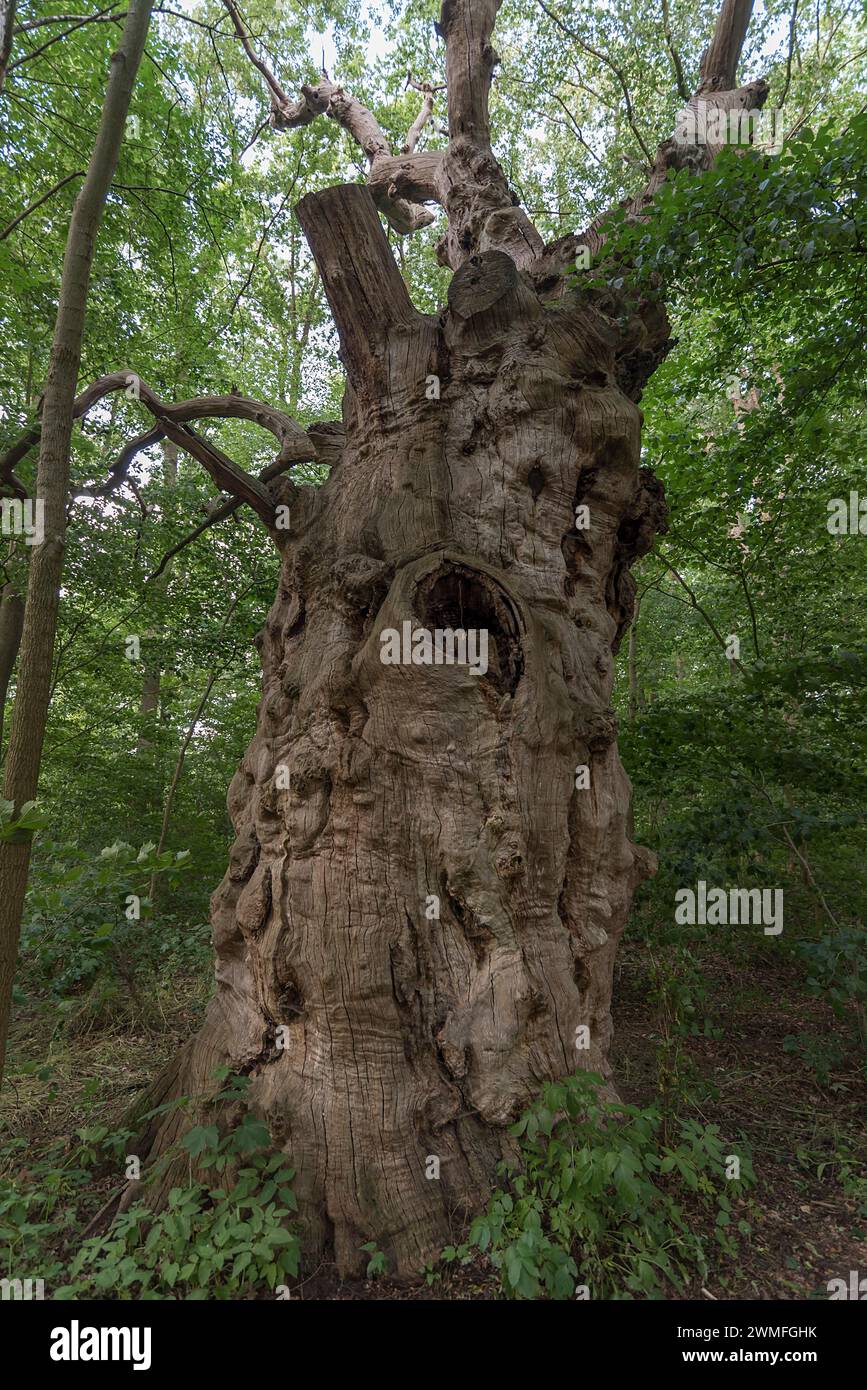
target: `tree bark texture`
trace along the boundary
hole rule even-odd
[[[256,52],[233,0],[225,0],[239,38],[269,86],[275,127],[291,129],[326,114],[354,134],[371,161],[367,186],[341,186],[304,198],[297,209],[335,319],[347,381],[341,429],[317,431],[332,472],[320,489],[275,483],[270,496],[290,506],[291,528],[271,530],[282,556],[279,591],[260,638],[264,688],[255,735],[228,794],[236,837],[228,870],[212,901],[217,987],[203,1027],[152,1088],[145,1109],[180,1095],[213,1096],[220,1065],[250,1077],[250,1104],[294,1165],[307,1267],[332,1258],[342,1276],[364,1269],[363,1245],[374,1239],[398,1275],[415,1274],[486,1200],[500,1159],[513,1153],[508,1128],[545,1082],[585,1067],[608,1077],[613,961],[636,885],[653,870],[653,857],[630,841],[628,780],[619,760],[611,698],[615,651],[632,617],[635,589],[629,568],[666,524],[662,486],[640,463],[641,389],[668,347],[669,327],[661,304],[601,290],[563,273],[580,241],[597,251],[608,237],[604,221],[548,247],[516,201],[489,142],[488,105],[497,0],[444,0],[438,29],[446,42],[449,148],[394,157],[368,111],[329,81],[292,102]],[[377,209],[399,230],[433,200],[448,214],[437,254],[455,271],[442,312],[417,313],[389,249]],[[473,675],[467,665],[383,663],[382,636],[412,630],[483,630],[489,639],[487,671]],[[726,0],[702,70],[702,86],[723,106],[763,100],[761,83],[732,92],[749,0]],[[190,1120],[173,1108],[153,1117],[135,1145],[139,1156],[169,1158],[149,1196],[158,1203],[190,1167],[170,1152]],[[673,163],[706,168],[714,153],[670,141],[628,214],[639,219]]]
[[[584,1067],[608,1074],[612,966],[634,888],[651,870],[651,857],[626,836],[630,788],[617,753],[610,701],[614,651],[630,618],[634,589],[628,567],[665,519],[661,487],[639,464],[640,411],[619,384],[618,339],[599,312],[570,298],[546,304],[511,258],[499,250],[473,257],[455,275],[441,316],[420,316],[409,301],[366,188],[348,185],[310,196],[298,207],[339,327],[348,380],[343,453],[321,489],[287,487],[292,529],[274,534],[282,549],[280,590],[262,635],[263,690],[257,732],[228,795],[236,837],[228,871],[212,902],[218,988],[203,1028],[158,1092],[206,1094],[217,1064],[246,1073],[275,1144],[292,1154],[310,1261],[331,1253],[344,1274],[360,1268],[362,1243],[374,1237],[400,1273],[415,1272],[484,1199],[498,1160],[510,1151],[506,1129],[545,1081]],[[490,667],[480,678],[463,666],[383,665],[380,634],[409,620],[415,627],[487,629]],[[166,1148],[183,1122],[173,1113],[146,1138],[153,1154]],[[575,530],[578,505],[589,507],[590,528]],[[425,1177],[429,1155],[440,1157],[440,1179]],[[576,768],[587,766],[590,786],[576,788]],[[589,1048],[577,1047],[579,1025],[589,1028]]]
[[[8,66],[12,50],[16,5],[14,0],[0,0],[0,93],[3,89]]]
[[[17,592],[14,585],[9,581],[0,588],[0,757],[3,752],[3,732],[5,720],[5,708],[9,687],[17,658],[22,634],[24,611],[24,601]]]

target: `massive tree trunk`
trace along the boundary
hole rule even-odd
[[[518,207],[489,147],[486,118],[495,0],[445,4],[450,143],[445,155],[390,158],[346,93],[328,82],[294,106],[271,78],[276,125],[305,123],[322,110],[358,133],[371,157],[370,189],[348,185],[306,197],[298,208],[339,332],[347,381],[341,449],[321,489],[280,484],[292,525],[272,532],[281,552],[280,588],[261,637],[263,692],[256,733],[228,794],[236,836],[228,871],[212,902],[217,986],[204,1025],[147,1098],[214,1094],[214,1069],[223,1064],[250,1077],[250,1103],[295,1165],[307,1263],[333,1257],[342,1275],[360,1270],[372,1238],[399,1274],[416,1272],[484,1201],[500,1158],[511,1153],[507,1128],[545,1082],[583,1067],[608,1075],[613,960],[635,887],[652,869],[652,857],[628,838],[630,787],[618,756],[611,700],[614,654],[631,617],[635,588],[628,568],[665,522],[662,487],[639,463],[641,414],[635,402],[668,337],[664,313],[647,302],[634,311],[562,277],[577,238],[547,248]],[[442,201],[450,218],[440,253],[455,271],[443,313],[424,317],[413,308],[376,213],[412,222],[415,197]],[[488,637],[488,668],[382,659],[406,624],[409,631],[479,630]],[[177,1110],[158,1116],[135,1147],[140,1156],[164,1154],[187,1122]],[[187,1170],[187,1155],[164,1169],[156,1200]]]
[[[228,872],[213,901],[218,987],[205,1024],[171,1083],[178,1092],[205,1093],[218,1063],[246,1073],[275,1143],[292,1153],[311,1257],[332,1249],[343,1272],[359,1267],[362,1243],[374,1236],[402,1273],[420,1268],[460,1217],[480,1204],[509,1142],[505,1130],[544,1082],[584,1066],[606,1074],[613,959],[635,886],[650,870],[650,857],[626,837],[630,788],[618,757],[610,702],[614,650],[631,611],[630,561],[649,545],[662,512],[661,489],[639,466],[640,412],[618,384],[617,344],[600,315],[569,297],[547,305],[506,254],[494,250],[467,263],[452,279],[448,308],[437,320],[414,312],[366,189],[351,185],[305,199],[299,210],[329,293],[348,374],[343,454],[323,488],[295,490],[289,532],[274,532],[282,550],[280,590],[262,636],[263,694],[256,734],[228,796],[237,838]],[[482,629],[489,634],[488,672],[473,676],[467,665],[383,664],[381,633],[412,629]],[[576,506],[589,508],[589,528],[576,531]],[[158,1135],[159,1149],[178,1129],[174,1116]],[[430,1155],[440,1158],[440,1179],[425,1177]]]

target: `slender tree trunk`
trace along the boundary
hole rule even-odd
[[[139,706],[140,726],[135,753],[141,757],[153,753],[157,720],[160,703],[162,669],[159,656],[147,656]],[[179,448],[171,440],[163,440],[161,444],[163,456],[163,486],[172,487],[177,485]],[[171,580],[171,560],[152,582],[152,589],[159,612],[165,600]],[[161,635],[161,629],[150,629],[145,638],[153,639]]]
[[[24,613],[24,602],[11,583],[5,583],[0,591],[0,757],[3,751],[3,734],[5,719],[5,708],[9,686],[20,646]]]
[[[7,70],[12,49],[16,5],[14,0],[0,0],[0,92],[2,92],[5,82]]]
[[[34,550],[30,565],[18,679],[5,772],[4,795],[18,807],[35,796],[49,703],[52,660],[64,554],[73,405],[80,358],[93,253],[104,204],[117,162],[134,82],[145,44],[153,0],[130,0],[122,37],[111,59],[111,71],[97,136],[84,184],[74,206],[66,247],[49,372],[44,395],[36,496],[44,508],[45,539]],[[31,849],[29,836],[17,842],[0,843],[0,1080],[4,1063],[12,987]]]
[[[217,665],[210,673],[204,690],[180,746],[171,782],[166,796],[159,838],[156,849],[157,857],[163,852],[168,834],[175,798],[185,762],[186,755],[199,723],[202,718],[213,689],[220,675],[221,668]],[[248,590],[245,590],[233,599],[222,622],[219,636],[222,637],[237,606]],[[157,876],[155,872],[149,882],[149,897],[153,902],[157,886]]]
[[[157,662],[146,665],[142,686],[139,709],[141,723],[135,751],[140,756],[153,751],[155,725],[160,704],[161,676],[161,667]],[[170,579],[170,570],[168,566],[164,574]],[[146,636],[153,638],[156,634],[150,631]],[[163,578],[162,574],[155,583],[159,583]]]
[[[185,735],[178,753],[172,778],[166,797],[159,838],[156,849],[157,857],[163,852],[167,837],[176,794],[188,749],[207,704],[214,686],[220,673],[216,670],[210,673],[206,686]],[[151,877],[148,891],[151,902],[155,898],[157,883],[157,875],[155,871]]]
[[[320,278],[317,270],[308,293],[307,305],[303,318],[300,334],[296,331],[292,338],[290,383],[289,392],[286,398],[290,413],[295,413],[298,408],[302,392],[302,366],[320,291]]]

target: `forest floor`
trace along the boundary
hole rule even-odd
[[[741,1243],[737,1262],[721,1255],[703,1289],[689,1295],[727,1299],[791,1299],[828,1298],[827,1281],[867,1267],[867,1077],[850,1050],[851,1067],[832,1068],[821,1086],[802,1060],[784,1049],[786,1036],[802,1033],[826,1045],[838,1038],[840,1054],[846,1054],[845,1031],[827,1004],[804,995],[801,970],[771,950],[741,961],[724,951],[702,954],[701,966],[715,1023],[715,1035],[683,1038],[681,1062],[690,1094],[683,1103],[704,1122],[717,1124],[727,1141],[743,1138],[750,1149],[757,1183],[751,1194],[752,1236]],[[649,991],[644,948],[627,942],[620,956],[615,984],[615,1042],[612,1059],[622,1099],[643,1105],[653,1101],[657,1084],[656,1050],[661,1040],[659,1019],[647,1005]]]
[[[819,1085],[815,1072],[783,1047],[786,1037],[800,1032],[816,1039],[834,1055],[834,1039],[844,1031],[824,1002],[805,997],[801,972],[779,955],[760,951],[746,960],[703,947],[700,967],[713,1024],[696,1036],[675,1035],[653,1003],[653,960],[647,946],[627,940],[618,960],[615,988],[615,1041],[612,1059],[622,1099],[643,1106],[659,1099],[660,1054],[666,1055],[670,1084],[665,1103],[679,1113],[719,1127],[726,1143],[743,1142],[751,1153],[757,1182],[750,1195],[751,1237],[742,1240],[736,1260],[718,1250],[706,1281],[684,1291],[682,1298],[799,1300],[828,1297],[827,1281],[867,1269],[867,1174],[865,1132],[867,1077],[856,1065],[831,1067]],[[58,1147],[75,1150],[77,1132],[102,1125],[116,1129],[134,1098],[197,1026],[206,999],[202,980],[174,980],[162,1003],[159,1028],[102,1027],[70,1037],[56,1028],[56,1017],[42,1007],[19,1011],[0,1120],[3,1135],[27,1138],[22,1171]],[[387,1278],[342,1283],[326,1268],[297,1286],[299,1299],[489,1299],[497,1296],[497,1282],[491,1270],[473,1264],[447,1271],[431,1285],[402,1286]],[[117,1182],[106,1179],[92,1191],[94,1213]]]

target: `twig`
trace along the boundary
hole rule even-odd
[[[42,196],[27,207],[9,224],[0,233],[0,241],[6,239],[15,228],[25,219],[40,207],[62,188],[74,179],[84,177],[84,171],[77,171],[66,176],[58,182]]]

